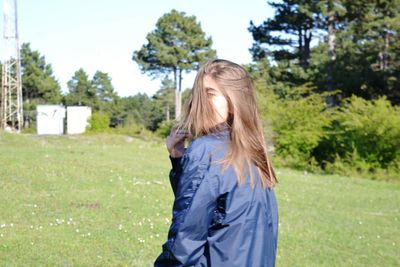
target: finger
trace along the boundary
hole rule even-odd
[[[186,139],[187,136],[186,135],[182,135],[180,136],[175,136],[175,142],[177,143],[181,142],[185,139]]]
[[[174,134],[177,136],[182,136],[186,137],[190,134],[187,132],[181,132]]]
[[[170,131],[171,132],[175,132],[177,128],[177,126],[173,126]]]
[[[186,130],[181,130],[179,131],[174,131],[176,132],[171,131],[170,136],[185,136],[189,135],[189,132]]]
[[[187,137],[186,135],[172,134],[167,137],[167,142],[172,143],[172,145],[176,145],[174,144],[181,142]]]

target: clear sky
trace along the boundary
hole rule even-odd
[[[251,63],[251,56],[248,50],[251,46],[253,41],[251,35],[247,29],[251,19],[257,25],[273,16],[273,11],[265,0],[201,0],[149,0],[143,1],[123,0],[18,0],[18,10],[20,43],[29,42],[32,49],[39,51],[53,67],[55,76],[60,83],[63,92],[67,91],[66,82],[70,80],[76,70],[83,68],[88,74],[91,79],[96,70],[107,72],[110,76],[115,89],[120,96],[127,96],[142,92],[152,95],[160,88],[160,80],[152,80],[145,74],[141,74],[138,65],[131,60],[133,51],[140,49],[142,45],[146,43],[146,35],[155,29],[155,25],[159,17],[173,9],[184,12],[188,15],[195,15],[204,32],[213,39],[213,47],[217,52],[217,57],[231,60],[240,64]],[[194,79],[194,74],[184,75],[183,88],[191,87]],[[3,19],[1,19],[1,29],[3,29]],[[2,8],[4,0],[0,0]]]

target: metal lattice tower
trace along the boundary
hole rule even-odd
[[[23,124],[22,88],[21,75],[20,55],[19,48],[18,29],[17,6],[17,0],[4,0],[3,12],[4,16],[3,43],[4,44],[2,68],[1,97],[0,122],[1,123],[0,127],[4,129],[11,127],[17,132],[21,131]]]

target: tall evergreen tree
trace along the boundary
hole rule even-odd
[[[171,113],[174,115],[174,112],[171,112],[172,110],[175,106],[174,99],[174,85],[172,80],[167,77],[165,77],[162,81],[161,89],[157,91],[153,97],[153,99],[161,105],[161,106],[165,111],[165,117],[164,119],[168,121],[171,119]]]
[[[164,116],[161,105],[155,101],[145,93],[138,93],[137,95],[122,98],[124,109],[124,115],[123,117],[125,126],[130,124],[133,119],[133,123],[138,123],[144,125],[148,129],[154,131],[157,129],[158,125],[163,119]]]
[[[162,16],[157,22],[156,29],[147,35],[147,39],[148,43],[143,45],[141,49],[134,52],[133,59],[140,67],[141,71],[148,74],[153,77],[165,76],[172,73],[174,78],[174,82],[176,91],[175,110],[176,117],[179,117],[181,109],[181,89],[182,73],[198,69],[200,63],[209,58],[215,57],[216,53],[211,47],[212,43],[211,37],[207,37],[201,28],[201,24],[196,21],[196,16],[187,16],[184,12],[172,11]]]
[[[86,106],[95,107],[97,103],[97,98],[96,93],[90,81],[86,72],[81,68],[73,74],[75,75],[71,79],[67,84],[69,91],[65,98],[65,105],[77,105],[81,106],[82,105]]]
[[[53,75],[52,65],[46,63],[45,57],[40,55],[40,52],[32,50],[29,43],[22,44],[20,56],[21,56],[22,84],[22,89],[24,104],[26,109],[33,109],[36,103],[57,104],[61,102],[61,90],[58,82]]]
[[[400,0],[381,0],[369,2],[367,4],[363,3],[367,12],[355,19],[351,26],[356,34],[357,46],[358,50],[365,55],[365,58],[368,62],[368,76],[374,78],[369,80],[365,87],[371,91],[371,97],[376,97],[380,95],[385,95],[395,103],[400,103],[400,11]],[[351,5],[350,1],[347,5]]]
[[[257,27],[251,20],[249,29],[255,42],[250,50],[255,60],[259,60],[268,56],[272,56],[274,60],[280,61],[283,60],[289,61],[295,59],[298,61],[299,65],[306,69],[310,56],[311,42],[313,38],[313,34],[317,27],[319,18],[319,13],[315,1],[308,1],[304,0],[298,1],[288,0],[284,0],[279,2],[270,2],[269,4],[276,9],[274,18],[267,20]]]
[[[311,81],[317,85],[320,91],[331,91],[340,89],[341,93],[338,99],[350,96],[354,94],[369,99],[373,99],[383,95],[387,96],[394,104],[400,103],[400,40],[399,36],[400,26],[400,0],[381,0],[377,1],[347,0],[293,1],[289,0],[270,3],[276,10],[276,15],[258,27],[251,23],[249,29],[253,36],[255,43],[250,50],[257,61],[271,55],[276,64],[271,69],[271,77],[276,80],[279,85],[279,91],[285,93],[285,86],[298,85],[302,82]],[[325,37],[316,46],[311,47],[311,38],[318,34]],[[299,63],[300,69],[296,69],[291,62]],[[333,98],[328,97],[327,101],[334,105]]]
[[[374,99],[384,95],[388,97],[394,104],[400,104],[400,41],[399,37],[400,27],[400,0],[366,1],[349,1],[343,1],[346,12],[344,27],[338,31],[337,38],[337,56],[334,73],[336,86],[341,89],[345,97],[354,94],[367,99]]]
[[[100,111],[106,113],[111,116],[115,113],[116,103],[118,100],[118,96],[114,89],[114,88],[111,82],[111,79],[108,74],[100,71],[96,71],[91,82],[92,88],[95,92],[96,96],[96,100],[99,100],[95,108]]]

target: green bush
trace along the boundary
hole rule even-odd
[[[163,138],[167,137],[170,133],[171,129],[175,124],[176,123],[175,120],[171,120],[169,121],[163,121],[160,123],[159,124],[157,129],[155,133],[156,133],[156,135]]]
[[[109,116],[103,113],[93,113],[89,119],[89,121],[88,119],[89,124],[87,128],[87,132],[89,133],[93,133],[108,132],[110,128],[109,127],[110,120]]]
[[[351,154],[348,154],[347,157],[340,157],[337,153],[335,159],[331,162],[326,162],[324,168],[327,173],[334,173],[349,176],[367,176],[371,177],[371,176],[375,171],[377,166],[373,166],[362,158],[360,156],[356,148],[354,148]]]
[[[320,94],[315,92],[312,84],[306,84],[302,86],[293,88],[284,98],[279,98],[265,82],[256,79],[257,98],[264,124],[267,142],[273,145],[275,154],[274,161],[278,165],[318,171],[322,169],[329,173],[336,173],[346,175],[355,175],[377,179],[400,179],[400,107],[393,107],[387,99],[381,98],[373,101],[369,101],[355,96],[348,99],[343,100],[342,106],[334,108],[328,108],[326,104],[327,94]]]
[[[319,145],[315,150],[313,154],[321,165],[330,172],[334,171],[344,173],[340,166],[347,170],[351,169],[355,170],[359,173],[368,173],[372,175],[380,171],[379,169],[391,169],[391,172],[398,170],[396,162],[400,160],[400,108],[392,106],[388,100],[381,98],[374,101],[370,101],[354,96],[344,101],[342,107],[335,112],[334,116],[334,120],[329,128],[326,132],[326,135]]]
[[[342,158],[337,155],[333,162],[328,162],[324,165],[324,169],[326,173],[357,177],[385,180],[400,180],[400,160],[397,159],[390,163],[387,168],[383,168],[379,166],[375,163],[368,163],[365,159],[361,158],[355,149],[352,154],[346,158]]]
[[[286,99],[281,99],[270,97],[270,103],[265,103],[271,107],[262,110],[263,117],[271,122],[274,136],[273,137],[276,148],[275,149],[278,156],[283,158],[287,165],[299,168],[309,168],[316,164],[316,160],[312,157],[312,153],[326,133],[325,128],[330,125],[332,117],[332,110],[326,108],[325,95],[314,92],[312,85],[307,84],[293,89]]]

